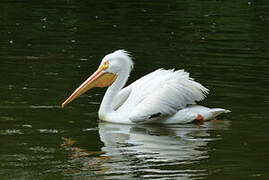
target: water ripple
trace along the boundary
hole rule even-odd
[[[148,125],[144,126],[136,125],[124,125],[105,123],[99,123],[99,132],[100,138],[104,145],[99,153],[101,155],[92,157],[98,153],[94,152],[88,152],[82,149],[74,148],[75,152],[83,152],[87,154],[87,156],[72,156],[72,164],[79,169],[76,171],[72,171],[73,176],[75,179],[87,175],[99,177],[100,176],[109,179],[136,179],[136,174],[140,174],[143,179],[178,179],[199,179],[207,175],[207,170],[202,168],[190,168],[194,164],[202,160],[209,158],[207,144],[212,141],[216,141],[222,138],[218,136],[211,136],[209,132],[215,129],[225,129],[230,124],[226,123],[208,123],[198,129],[196,125],[177,125],[161,127]]]

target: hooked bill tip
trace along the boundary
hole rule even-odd
[[[61,106],[61,108],[64,108],[65,107],[65,103],[62,103]]]

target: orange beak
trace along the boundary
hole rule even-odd
[[[66,106],[69,103],[78,97],[94,87],[105,87],[109,86],[116,80],[117,76],[116,74],[110,73],[105,72],[103,66],[102,66],[85,81],[64,101],[61,106],[62,108]]]

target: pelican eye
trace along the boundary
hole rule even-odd
[[[105,61],[101,67],[104,71],[106,69],[109,68],[109,62],[107,61]]]

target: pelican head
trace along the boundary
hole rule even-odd
[[[133,62],[128,52],[124,50],[117,50],[112,53],[106,55],[102,60],[98,69],[75,90],[62,104],[62,108],[75,99],[89,90],[95,87],[106,87],[112,85],[116,80],[122,73],[127,74],[129,77],[129,74],[133,67]]]
[[[107,55],[103,58],[99,67],[104,66],[102,65],[107,64],[108,66],[108,68],[104,70],[106,72],[118,75],[120,75],[118,74],[124,70],[128,70],[130,71],[133,67],[133,62],[131,58],[129,53],[127,51],[123,50],[116,50],[118,51],[114,51],[114,52]]]

